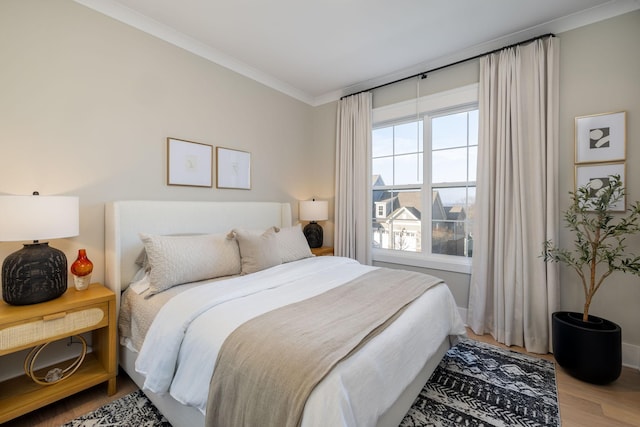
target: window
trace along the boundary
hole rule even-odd
[[[374,129],[372,139],[373,203],[378,209],[373,221],[373,241],[375,247],[417,252],[421,252],[421,201],[424,157],[423,146],[423,121],[412,121],[410,122]]]
[[[471,257],[473,249],[473,242],[471,230],[475,197],[475,187],[477,160],[478,110],[474,110],[448,114],[431,118],[431,187],[433,200],[431,215],[431,253]]]
[[[471,91],[473,100],[461,102],[459,95],[449,102],[441,97],[436,103],[437,108],[429,109],[429,101],[417,105],[425,106],[415,115],[415,100],[413,104],[413,117],[385,112],[384,121],[378,121],[374,113],[374,125],[372,136],[372,238],[373,246],[382,252],[374,252],[374,259],[383,259],[385,255],[415,259],[436,259],[462,260],[471,256],[473,252],[472,228],[476,173],[478,130],[477,92]]]

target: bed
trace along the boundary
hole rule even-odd
[[[133,295],[130,286],[124,295],[124,305],[130,313],[121,316],[125,330],[131,329],[131,317],[145,310],[131,309],[129,300],[164,300],[140,342],[123,334],[119,351],[119,364],[174,426],[205,426],[205,410],[211,403],[201,393],[193,399],[180,393],[190,378],[198,379],[193,366],[205,373],[199,376],[209,381],[216,356],[208,367],[201,370],[201,360],[190,361],[189,357],[213,350],[180,350],[180,344],[200,343],[203,332],[196,332],[195,324],[210,325],[203,314],[197,318],[185,313],[182,306],[187,300],[203,306],[197,309],[209,316],[233,317],[236,326],[227,326],[230,335],[215,332],[219,344],[228,341],[240,329],[279,310],[260,307],[257,301],[278,301],[280,311],[324,296],[371,274],[378,274],[378,269],[341,257],[296,257],[294,252],[289,261],[267,267],[241,263],[241,272],[248,265],[250,274],[236,274],[158,289],[152,299]],[[395,316],[345,357],[336,361],[306,398],[300,424],[304,427],[336,425],[398,426],[447,349],[466,331],[446,284],[434,281],[424,293],[420,293]],[[141,254],[154,248],[149,242],[201,242],[208,236],[215,236],[219,245],[226,244],[221,237],[236,238],[241,249],[245,238],[253,239],[272,234],[297,237],[296,227],[291,225],[291,207],[288,203],[248,202],[115,201],[107,204],[105,212],[105,284],[115,292],[119,312],[124,290],[141,272]],[[173,328],[166,320],[184,316],[194,325],[192,339],[186,334],[177,339],[174,359],[164,359],[174,345],[167,345],[167,331]],[[243,294],[229,306],[210,303],[225,286]],[[155,363],[174,364],[184,367],[154,383]],[[312,291],[299,291],[294,300],[282,299],[286,288],[301,289],[301,284],[311,284]],[[163,360],[147,362],[158,354],[163,354]],[[214,353],[222,360],[223,350],[217,347]],[[261,256],[270,257],[264,254],[252,254],[259,265]],[[152,342],[158,342],[161,347],[150,350]],[[255,304],[255,314],[245,314],[250,306],[252,311]],[[219,264],[218,268],[227,268],[229,262]],[[189,388],[197,389],[195,379]],[[184,376],[180,379],[177,371],[184,371]]]

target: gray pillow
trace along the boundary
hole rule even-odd
[[[224,235],[163,236],[140,233],[140,237],[145,246],[145,250],[148,258],[150,279],[149,295],[156,294],[176,285],[224,276],[237,275],[241,270],[240,257],[238,245],[235,240],[230,240]]]
[[[242,274],[250,274],[282,263],[279,251],[277,245],[275,228],[271,227],[262,234],[242,229],[235,229],[232,231],[238,243],[240,253],[242,269]]]
[[[302,231],[301,225],[298,224],[291,227],[280,228],[276,235],[276,239],[278,250],[282,263],[286,263],[313,256],[307,241]]]

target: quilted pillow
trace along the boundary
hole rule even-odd
[[[234,229],[232,232],[237,240],[240,251],[242,271],[242,274],[250,274],[282,263],[277,245],[275,228],[271,227],[262,234],[242,229]]]
[[[150,280],[149,295],[156,294],[176,285],[213,278],[238,274],[241,270],[240,257],[237,242],[227,239],[225,235],[162,236],[141,233],[140,238],[144,244],[150,269],[149,274]]]
[[[281,228],[276,234],[276,239],[278,251],[280,255],[282,264],[313,256],[307,241],[302,231],[301,224],[296,225],[291,227]]]
[[[148,258],[146,252],[147,251],[143,248],[140,252],[136,258],[135,263],[137,266],[147,271],[149,270],[149,263]],[[185,234],[182,233],[178,234],[172,234],[168,236],[187,236],[202,235],[202,233],[187,233]]]

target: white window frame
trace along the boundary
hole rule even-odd
[[[372,116],[372,122],[375,127],[413,117],[417,118],[427,116],[433,117],[441,115],[446,112],[453,112],[478,106],[478,83],[458,88],[399,103],[373,109]],[[376,261],[390,263],[469,274],[471,273],[471,258],[422,252],[420,253],[377,248],[372,248],[372,260]],[[426,194],[431,194],[431,180],[427,175],[430,171],[431,148],[430,137],[430,121],[425,123],[423,131],[425,135],[429,135],[428,148],[425,136],[425,147],[424,168],[425,178],[422,185],[424,199]],[[431,242],[431,215],[422,215],[423,242]],[[369,191],[374,190],[371,182]],[[424,207],[428,201],[423,200]]]

